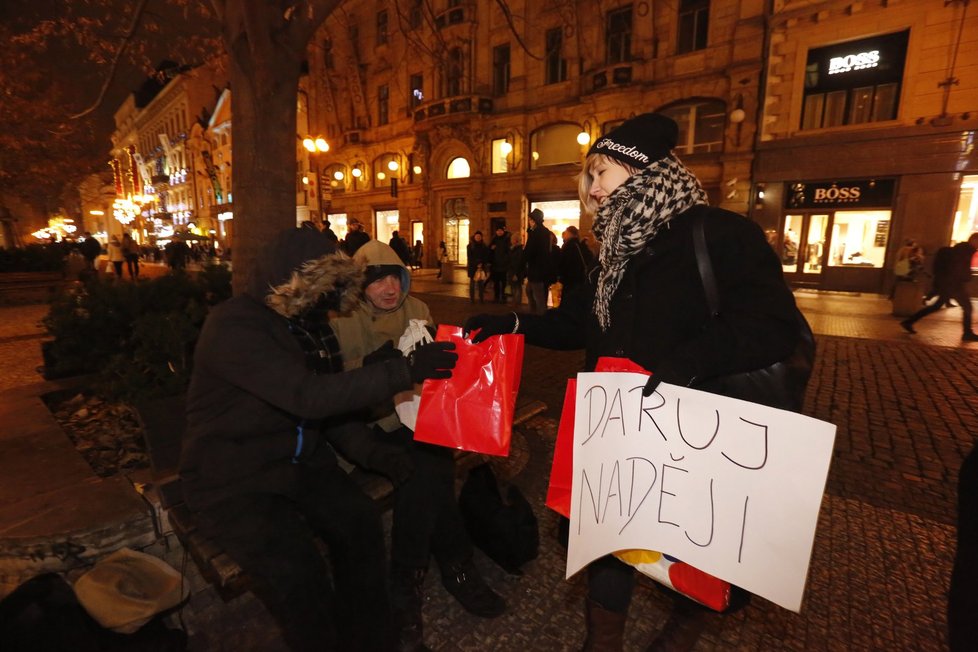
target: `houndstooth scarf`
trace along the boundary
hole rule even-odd
[[[696,177],[676,157],[670,156],[656,161],[628,179],[607,198],[596,213],[592,230],[601,243],[599,257],[601,267],[594,302],[594,309],[602,331],[607,331],[611,323],[610,303],[622,279],[629,260],[644,249],[655,236],[675,216],[698,204],[707,204],[707,196]]]

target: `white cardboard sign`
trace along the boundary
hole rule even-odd
[[[796,612],[800,610],[818,515],[833,449],[836,426],[800,414],[663,383],[651,397],[641,397],[647,377],[639,373],[579,373],[577,385],[571,504],[571,526],[566,572],[568,578],[594,559],[625,548],[659,550]]]

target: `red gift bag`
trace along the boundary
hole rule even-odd
[[[426,380],[423,385],[414,438],[418,441],[485,454],[507,456],[509,452],[512,424],[522,368],[524,341],[523,335],[504,335],[492,337],[477,345],[462,338],[462,328],[457,326],[439,325],[435,340],[454,342],[459,358],[450,379]]]
[[[572,462],[575,410],[576,400],[576,379],[569,379],[567,385],[557,435],[547,495],[545,505],[565,517],[570,518],[570,506],[572,475]]]
[[[558,430],[547,495],[545,505],[563,516],[570,518],[570,500],[571,492],[573,443],[576,396],[576,379],[569,379],[567,385]],[[599,357],[595,368],[595,372],[604,372],[625,371],[649,374],[645,369],[628,359],[611,357]]]

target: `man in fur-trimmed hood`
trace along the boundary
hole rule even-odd
[[[359,304],[364,272],[322,233],[307,229],[290,229],[281,233],[265,250],[246,291],[216,307],[207,318],[198,341],[187,403],[187,429],[179,468],[186,500],[203,533],[218,542],[255,582],[254,591],[276,619],[292,649],[390,649],[389,607],[386,589],[385,548],[379,514],[373,502],[340,470],[329,442],[345,442],[345,452],[363,465],[384,471],[374,460],[391,461],[391,455],[378,456],[362,422],[348,416],[428,378],[449,376],[455,355],[441,350],[414,360],[390,356],[359,369],[343,371],[343,359],[328,323],[331,315]],[[328,544],[333,570],[330,574],[313,538],[320,537]]]

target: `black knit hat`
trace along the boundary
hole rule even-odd
[[[588,156],[595,154],[603,154],[635,168],[644,168],[653,162],[668,156],[677,143],[678,135],[678,124],[667,116],[656,113],[646,113],[630,119],[597,140],[588,152]]]

